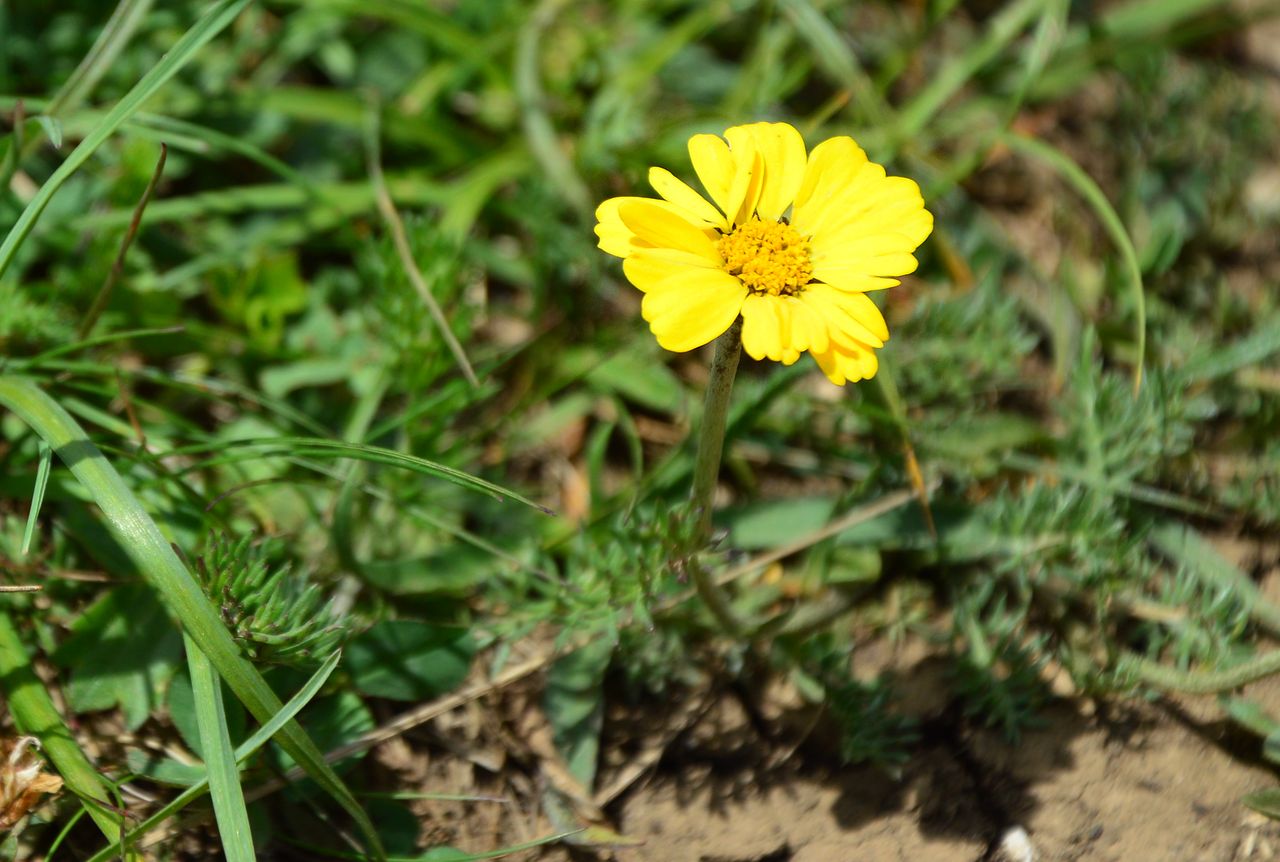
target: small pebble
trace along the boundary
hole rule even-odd
[[[1025,829],[1018,825],[1007,830],[1004,834],[993,858],[993,862],[1037,862],[1038,857]]]

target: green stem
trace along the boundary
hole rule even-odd
[[[1122,672],[1131,674],[1146,685],[1168,691],[1175,691],[1192,694],[1211,694],[1231,690],[1280,672],[1280,650],[1274,650],[1231,668],[1211,671],[1183,671],[1168,667],[1132,653],[1124,654],[1120,668]]]
[[[715,350],[706,391],[692,486],[692,508],[698,524],[695,536],[700,544],[710,539],[715,492],[722,455],[731,392],[741,353],[741,318],[715,341]]]
[[[109,810],[109,793],[106,783],[85,756],[54,706],[48,692],[32,670],[29,656],[8,613],[0,612],[0,682],[10,711],[19,731],[36,737],[69,789],[83,800],[85,808],[108,840],[118,845],[123,833],[123,820]]]
[[[730,396],[741,352],[741,318],[717,339],[706,392],[693,477],[691,506],[697,525],[694,535],[697,546],[705,545],[711,537],[714,497],[723,450]],[[732,608],[729,598],[696,558],[688,569],[698,593],[718,620],[729,633],[739,635],[748,630]]]

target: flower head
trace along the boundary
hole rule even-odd
[[[596,210],[599,247],[624,260],[625,277],[643,293],[642,313],[662,347],[682,353],[715,340],[741,315],[743,348],[751,357],[793,363],[807,350],[836,385],[873,376],[878,368],[874,351],[890,337],[885,320],[866,292],[891,287],[917,267],[913,253],[934,225],[915,181],[889,176],[848,137],[829,138],[808,152],[798,131],[786,123],[757,123],[728,129],[723,138],[705,133],[691,137],[688,147],[693,167],[706,193],[705,197],[663,168],[650,168],[649,181],[661,199],[618,197],[607,200]]]

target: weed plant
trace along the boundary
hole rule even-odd
[[[946,698],[965,722],[1019,737],[1064,680],[1078,697],[1229,691],[1276,668],[1261,639],[1280,627],[1247,567],[1216,550],[1223,539],[1257,545],[1280,524],[1280,305],[1274,165],[1277,108],[1253,69],[1274,61],[1248,32],[1266,3],[1014,0],[1005,3],[631,0],[623,2],[148,2],[18,3],[0,9],[0,579],[41,592],[0,594],[0,678],[9,712],[4,734],[33,733],[68,790],[8,833],[8,858],[255,858],[255,852],[455,859],[367,755],[374,727],[398,713],[514,672],[530,649],[545,657],[542,709],[571,778],[591,796],[608,698],[639,705],[662,722],[661,702],[728,681],[781,680],[840,729],[844,759],[900,768],[920,737],[891,673],[859,661],[866,642],[922,643],[948,663]],[[918,178],[938,222],[917,274],[882,298],[893,332],[876,379],[836,391],[809,367],[743,362],[735,391],[712,537],[703,542],[687,502],[707,357],[662,353],[639,321],[637,294],[594,246],[592,201],[645,191],[648,165],[684,166],[688,135],[759,119],[789,120],[811,140],[850,133],[894,172]],[[692,591],[689,566],[704,566],[761,629],[729,637]],[[1280,725],[1245,699],[1223,701],[1250,730],[1275,739]],[[545,842],[586,825],[585,812],[554,815]]]

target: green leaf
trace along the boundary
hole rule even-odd
[[[1280,724],[1265,710],[1257,703],[1242,697],[1232,696],[1223,696],[1219,698],[1220,704],[1229,717],[1256,735],[1266,738],[1280,731]]]
[[[71,625],[72,634],[53,655],[53,662],[71,671],[67,693],[70,704],[78,713],[120,707],[129,730],[136,730],[163,701],[164,688],[173,675],[181,656],[179,635],[152,591],[142,584],[131,584],[108,591]]]
[[[1140,385],[1144,371],[1146,338],[1146,321],[1145,288],[1136,250],[1124,223],[1097,182],[1074,161],[1060,150],[1040,140],[1017,134],[1005,133],[999,139],[1015,151],[1039,160],[1056,171],[1090,206],[1120,253],[1133,298],[1135,313],[1136,360],[1134,366],[1134,387],[1136,392]]]
[[[832,497],[810,497],[762,502],[730,510],[724,518],[730,529],[730,545],[747,550],[773,549],[790,543],[805,534],[821,528],[829,522],[836,502]]]
[[[1256,621],[1274,635],[1280,635],[1280,610],[1263,596],[1253,579],[1227,560],[1194,528],[1181,523],[1165,522],[1154,527],[1149,536],[1151,543],[1161,554],[1185,566],[1206,584],[1234,596],[1246,608]]]
[[[420,818],[405,803],[392,799],[375,798],[369,801],[367,806],[371,816],[377,824],[389,854],[411,855],[419,848],[418,840],[421,824]]]
[[[463,544],[452,544],[431,555],[409,559],[383,561],[375,560],[361,564],[359,574],[368,583],[391,594],[401,596],[442,595],[447,596],[466,596],[478,585],[494,573],[494,556],[490,551]]]
[[[44,685],[32,669],[31,660],[8,614],[0,611],[0,686],[3,690],[8,709],[18,730],[38,737],[44,750],[70,790],[83,801],[84,808],[109,840],[116,841],[122,829],[122,818],[103,804],[109,799],[108,784],[97,772],[82,751],[56,709]],[[119,858],[122,854],[118,846],[108,847],[105,857]]]
[[[627,350],[619,352],[591,370],[586,379],[593,385],[609,393],[615,393],[640,406],[669,415],[679,415],[684,412],[686,397],[685,390],[676,374],[651,350]]]
[[[40,441],[39,448],[39,459],[36,478],[31,500],[28,516],[21,547],[21,554],[25,557],[29,552],[47,488],[52,457],[52,450],[44,441]]]
[[[130,749],[126,755],[126,762],[131,773],[142,776],[157,783],[186,788],[190,788],[198,784],[207,786],[207,770],[203,763],[188,764],[141,749]]]
[[[1228,345],[1217,343],[1209,344],[1187,361],[1182,370],[1182,376],[1192,381],[1202,382],[1217,379],[1233,373],[1243,368],[1261,363],[1280,351],[1280,315],[1273,314],[1256,326],[1250,334]]]
[[[598,762],[599,740],[603,718],[603,678],[613,654],[613,645],[604,639],[598,639],[558,659],[549,670],[543,706],[553,730],[554,741],[570,772],[586,790],[593,787]]]
[[[52,146],[56,149],[61,149],[63,140],[62,125],[58,118],[45,115],[39,115],[32,119],[40,125]]]
[[[451,691],[463,682],[468,672],[476,647],[468,629],[412,620],[389,620],[377,624],[353,640],[347,650],[347,666],[357,690],[367,695],[407,701],[430,699]]]

